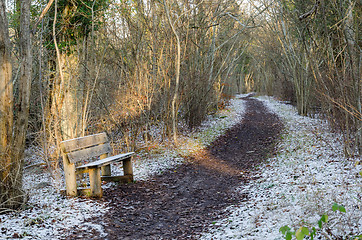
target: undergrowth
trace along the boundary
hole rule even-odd
[[[323,214],[318,221],[316,226],[309,224],[305,224],[301,226],[298,230],[294,231],[287,225],[284,226],[279,229],[279,232],[281,232],[285,240],[291,240],[295,237],[298,240],[308,239],[312,240],[316,239],[315,237],[319,236],[323,236],[327,239],[338,239],[362,240],[362,234],[358,235],[340,236],[335,235],[332,230],[333,230],[333,226],[326,226],[329,220],[329,214]],[[332,204],[332,211],[334,212],[338,211],[342,213],[346,213],[345,207],[336,203]]]

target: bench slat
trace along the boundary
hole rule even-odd
[[[105,143],[107,144],[104,144],[88,148],[72,152],[71,152],[67,154],[68,158],[71,163],[75,163],[80,161],[90,159],[88,158],[98,157],[103,154],[108,153],[109,153],[112,151],[109,143]]]
[[[128,183],[133,182],[133,177],[128,175],[126,176],[101,176],[101,180],[103,181],[110,182],[115,182]]]
[[[95,167],[101,167],[109,164],[112,162],[122,161],[123,160],[132,157],[134,154],[134,152],[130,152],[128,153],[121,154],[114,156],[113,156],[103,159],[96,161],[80,166],[76,168],[77,170],[90,168]]]
[[[61,142],[61,146],[64,152],[68,153],[74,151],[85,148],[97,145],[106,143],[108,141],[106,133],[101,133],[97,134],[84,137],[74,138],[76,139],[66,140]]]
[[[67,195],[74,196],[81,194],[87,194],[87,196],[102,197],[101,179],[102,180],[100,175],[101,169],[104,174],[103,179],[107,181],[133,182],[133,171],[131,158],[134,154],[134,152],[126,153],[114,156],[108,157],[112,150],[109,142],[106,133],[101,133],[93,135],[67,140],[60,143],[60,146],[62,151],[65,177],[66,183]],[[119,161],[123,161],[123,166],[124,176],[111,176],[111,173],[105,173],[104,168],[109,168],[109,164],[113,162],[117,162]],[[76,178],[78,173],[89,173],[90,189],[86,189],[83,191],[77,190]],[[75,168],[75,163],[83,160],[89,160],[93,162]],[[101,158],[99,161],[93,161],[95,156]]]

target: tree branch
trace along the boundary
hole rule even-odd
[[[317,0],[315,4],[311,10],[306,13],[302,14],[304,15],[299,16],[299,20],[301,21],[305,19],[306,18],[307,18],[311,15],[316,12],[320,3],[320,0]]]
[[[54,1],[55,0],[49,0],[48,4],[46,6],[43,10],[37,21],[33,26],[32,32],[34,33],[37,25],[41,22],[44,17],[49,10]]]

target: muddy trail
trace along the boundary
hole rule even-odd
[[[104,201],[109,202],[110,211],[100,219],[93,219],[97,223],[102,223],[107,234],[107,239],[197,239],[200,233],[214,221],[227,215],[226,207],[248,200],[248,196],[234,191],[243,184],[253,180],[253,174],[255,167],[274,154],[275,143],[278,139],[282,127],[282,123],[277,116],[269,111],[260,101],[250,98],[245,98],[246,112],[242,121],[230,129],[215,141],[206,149],[187,159],[186,163],[167,171],[160,175],[147,180],[125,185],[120,185],[104,191]],[[93,233],[74,229],[70,237],[74,239],[104,239]]]

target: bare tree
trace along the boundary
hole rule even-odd
[[[0,164],[1,177],[0,192],[0,208],[17,208],[24,202],[25,198],[22,188],[22,174],[24,158],[25,140],[28,125],[29,111],[29,102],[32,70],[32,60],[30,36],[30,0],[17,1],[20,15],[19,28],[19,48],[20,52],[19,77],[19,90],[17,99],[15,102],[15,117],[12,113],[14,100],[13,93],[13,83],[11,79],[11,70],[10,49],[11,49],[8,32],[8,25],[5,10],[5,5],[4,1],[0,1],[0,34],[1,56],[1,78],[0,82],[1,90],[1,107],[0,120],[1,124],[0,135],[1,139],[0,156],[1,163]]]
[[[10,39],[9,38],[5,1],[0,1],[0,95],[1,99],[0,104],[0,139],[1,143],[0,148],[0,169],[1,173],[0,192],[0,207],[3,208],[10,207],[19,201],[18,195],[19,191],[13,187],[17,185],[14,181],[13,174],[15,166],[11,159],[12,149],[11,150],[12,142],[13,116],[13,85],[11,80],[12,70],[12,66],[10,57],[11,53]]]
[[[354,0],[345,1],[341,0],[322,1],[316,0],[297,1],[281,0],[259,2],[266,6],[271,6],[264,16],[263,33],[253,33],[255,41],[259,43],[257,47],[250,48],[249,53],[252,57],[254,65],[261,66],[256,73],[257,86],[266,86],[266,79],[273,81],[274,91],[281,97],[287,96],[292,102],[297,104],[298,112],[304,115],[317,110],[322,112],[330,122],[331,127],[343,133],[344,138],[345,154],[351,156],[361,153],[362,120],[361,105],[361,50],[358,38],[361,34],[359,17],[361,10],[361,4]],[[255,9],[259,11],[258,4],[254,4]],[[271,41],[272,37],[278,41]]]
[[[169,23],[171,27],[172,31],[175,36],[176,40],[177,52],[175,59],[175,70],[176,74],[175,81],[175,88],[173,97],[172,102],[172,117],[173,135],[173,139],[176,145],[177,141],[177,112],[176,107],[178,95],[180,78],[180,74],[181,54],[181,47],[180,40],[179,36],[171,19],[169,8],[166,2],[164,0],[164,4],[167,17]]]

